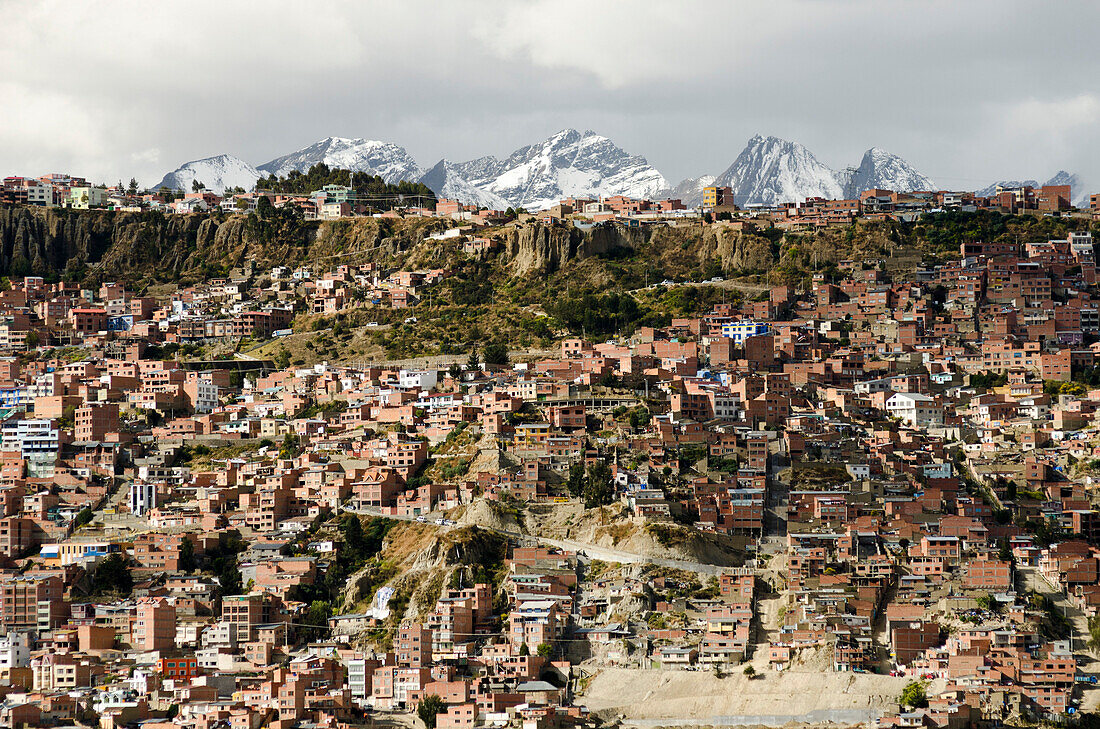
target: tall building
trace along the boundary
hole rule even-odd
[[[157,507],[157,484],[136,480],[131,483],[129,493],[129,506],[131,513],[137,516],[141,516],[151,509]]]
[[[710,186],[703,188],[702,193],[701,207],[713,209],[722,207],[731,209],[735,208],[734,197],[731,187]]]
[[[137,603],[135,619],[131,631],[131,644],[135,649],[143,651],[168,650],[173,649],[176,629],[176,613],[175,606],[164,598],[150,598]]]
[[[80,441],[103,441],[109,433],[113,433],[119,431],[119,408],[117,403],[95,403],[87,402],[75,411],[75,440]]]

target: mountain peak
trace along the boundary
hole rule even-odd
[[[424,172],[404,148],[392,143],[366,139],[329,136],[290,154],[272,160],[257,168],[263,172],[283,177],[293,170],[306,173],[314,164],[323,163],[332,168],[345,169],[379,176],[389,183],[418,180]]]
[[[642,157],[628,154],[609,139],[590,130],[581,133],[574,129],[563,129],[541,142],[517,149],[506,158],[484,157],[451,166],[454,172],[479,189],[488,191],[508,201],[510,206],[537,209],[552,206],[564,197],[596,197],[621,194],[632,197],[653,197],[669,188],[667,180]]]
[[[855,198],[866,189],[889,189],[899,192],[935,189],[933,181],[918,171],[902,158],[879,147],[871,147],[864,154],[860,164],[848,179],[842,179],[845,198]]]
[[[221,195],[227,188],[240,187],[246,190],[253,189],[260,174],[253,166],[230,154],[220,154],[185,163],[172,172],[167,173],[155,187],[164,187],[176,190],[190,191],[193,182],[197,181],[201,183],[209,190]]]
[[[503,210],[509,207],[508,202],[499,196],[476,187],[463,177],[454,164],[445,159],[441,160],[423,175],[419,181],[430,189],[441,198],[454,199],[466,204],[471,204],[496,210]]]
[[[842,191],[834,172],[815,158],[805,147],[798,143],[757,134],[752,137],[732,165],[716,179],[715,185],[732,187],[736,204],[777,204],[812,197],[839,198]]]

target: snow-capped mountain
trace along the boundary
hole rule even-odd
[[[1089,206],[1090,200],[1090,192],[1093,188],[1087,185],[1081,177],[1077,174],[1068,172],[1061,169],[1044,184],[1049,186],[1060,185],[1071,185],[1071,201],[1073,205],[1079,208],[1084,208]]]
[[[855,198],[862,190],[874,188],[908,191],[933,189],[934,183],[900,157],[875,147],[866,151],[859,166],[835,171],[821,162],[803,145],[774,137],[757,136],[752,137],[731,166],[718,176],[707,175],[683,180],[670,193],[671,197],[680,199],[689,206],[700,204],[702,188],[711,185],[728,186],[733,189],[735,199],[739,205],[769,205],[787,202],[800,202],[808,197],[841,198]]]
[[[698,205],[702,198],[702,190],[706,187],[714,185],[717,178],[715,175],[701,175],[703,176],[692,178],[687,178],[683,180],[673,188],[669,195],[670,199],[680,199],[685,205],[692,206]]]
[[[1075,206],[1081,208],[1088,207],[1091,187],[1077,174],[1060,170],[1045,182],[1041,183],[1035,179],[1017,180],[1003,180],[995,182],[979,190],[975,191],[975,195],[981,197],[990,197],[996,194],[996,190],[998,186],[1005,188],[1028,187],[1037,188],[1044,186],[1069,185],[1071,189],[1071,203]]]
[[[257,167],[263,173],[284,176],[294,169],[304,173],[315,164],[323,163],[332,168],[363,172],[382,177],[388,183],[418,180],[424,172],[404,148],[391,143],[357,138],[328,137],[297,151],[272,160]]]
[[[876,147],[866,151],[858,168],[849,176],[847,170],[838,172],[838,180],[843,186],[845,199],[856,198],[862,191],[876,188],[893,190],[899,192],[910,192],[920,190],[934,190],[935,186],[932,180],[918,171],[902,158]]]
[[[666,179],[642,157],[629,155],[607,138],[588,131],[583,133],[566,128],[543,142],[521,148],[502,160],[490,156],[452,165],[453,172],[480,190],[491,192],[507,201],[511,206],[535,209],[550,207],[565,197],[599,197],[619,194],[635,198],[652,197],[670,187]]]
[[[509,202],[497,195],[487,190],[483,190],[474,186],[457,172],[454,165],[446,160],[441,160],[435,166],[421,177],[419,181],[430,189],[439,197],[457,200],[466,204],[472,204],[494,210],[504,210],[511,206]]]
[[[504,159],[487,156],[460,163],[443,160],[425,172],[402,146],[359,138],[328,137],[302,149],[274,159],[256,168],[229,154],[190,162],[165,176],[160,184],[188,191],[196,178],[214,192],[237,186],[252,190],[258,177],[268,174],[284,176],[293,170],[304,172],[317,163],[377,175],[390,183],[419,180],[442,196],[495,209],[522,207],[533,210],[549,207],[566,197],[605,197],[615,195],[655,199],[670,196],[692,206],[699,203],[704,186],[730,186],[739,205],[796,203],[808,197],[840,198],[857,196],[861,190],[876,187],[902,191],[934,188],[933,182],[899,157],[875,147],[867,151],[858,167],[835,171],[821,162],[803,145],[774,137],[754,136],[735,160],[721,175],[705,175],[686,179],[674,188],[644,157],[630,155],[607,138],[593,132],[564,129],[542,142],[520,148]],[[1074,194],[1087,193],[1077,177],[1061,171],[1050,184],[1074,184]]]
[[[1003,180],[992,183],[984,188],[975,191],[975,195],[979,197],[990,197],[996,194],[996,189],[998,186],[1008,188],[1022,187],[1026,186],[1035,187],[1039,187],[1038,181],[1031,179],[1026,180]]]
[[[154,189],[162,187],[190,192],[192,188],[192,183],[196,180],[204,184],[207,189],[218,194],[223,193],[226,188],[239,187],[247,191],[253,189],[260,175],[255,167],[232,155],[224,154],[185,163],[175,170],[166,174]]]
[[[809,197],[817,196],[829,199],[841,198],[843,191],[835,172],[818,160],[810,151],[800,144],[776,138],[756,135],[749,142],[731,166],[718,176],[714,184],[732,188],[736,203],[740,206],[755,204],[771,205],[786,202],[797,202]]]

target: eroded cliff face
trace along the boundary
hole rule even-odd
[[[369,218],[324,222],[295,221],[278,217],[269,219],[240,215],[168,215],[147,212],[75,211],[0,205],[0,275],[81,275],[93,270],[108,276],[172,279],[252,262],[260,266],[318,261],[359,253],[361,260],[387,260],[401,255],[443,224],[439,221],[421,220],[399,221]]]
[[[636,251],[647,239],[646,233],[639,229],[610,224],[602,225],[586,230],[570,227],[555,227],[538,224],[530,224],[509,229],[503,239],[505,255],[510,259],[510,265],[515,274],[549,273],[559,270],[568,261],[609,254],[619,251]]]
[[[689,267],[717,258],[724,271],[765,271],[776,263],[772,243],[765,238],[746,234],[723,227],[701,225],[676,227],[658,226],[638,228],[609,223],[586,230],[566,227],[553,227],[536,224],[510,229],[503,239],[505,252],[512,270],[516,275],[547,274],[559,270],[568,262],[598,255],[633,254],[644,255],[656,264],[679,264]]]
[[[321,222],[292,220],[277,215],[266,219],[251,215],[171,215],[149,212],[74,211],[0,205],[0,275],[89,276],[155,280],[196,280],[252,261],[258,268],[313,262],[377,262],[386,265],[447,266],[456,249],[426,237],[453,224],[443,220],[418,218],[398,219],[355,218]],[[501,239],[503,264],[515,276],[548,275],[573,262],[596,256],[643,255],[656,270],[690,270],[716,258],[724,271],[763,271],[776,264],[771,241],[718,226],[693,225],[673,228],[665,226],[630,227],[612,222],[586,229],[536,224],[509,227],[490,235]]]

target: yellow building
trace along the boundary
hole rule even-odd
[[[701,206],[704,208],[708,208],[712,209],[722,207],[731,208],[735,208],[733,192],[730,187],[711,186],[703,188]]]

